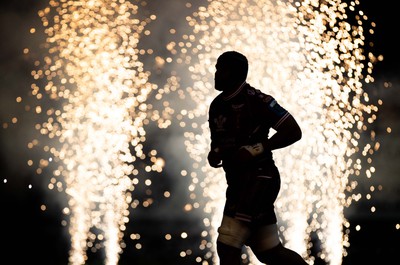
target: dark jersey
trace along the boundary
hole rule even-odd
[[[255,221],[270,224],[276,222],[273,204],[278,194],[280,186],[280,175],[274,163],[271,150],[264,150],[263,154],[256,157],[252,163],[244,165],[239,165],[232,158],[236,151],[243,145],[252,145],[263,141],[267,139],[271,128],[278,129],[279,125],[290,115],[287,110],[281,107],[274,98],[252,87],[245,82],[235,92],[227,97],[222,93],[212,101],[209,111],[209,126],[211,133],[211,149],[218,149],[222,154],[223,166],[226,173],[228,188],[226,192],[227,200],[223,214],[247,221]]]
[[[209,126],[211,133],[211,149],[219,148],[222,151],[223,161],[228,164],[232,155],[243,145],[250,145],[261,142],[267,138],[271,128],[277,129],[282,122],[290,115],[285,109],[281,107],[273,97],[264,93],[259,90],[252,87],[245,82],[237,91],[228,97],[226,97],[222,94],[218,95],[211,103],[209,111]],[[272,160],[272,153],[267,149],[259,159],[268,159]]]

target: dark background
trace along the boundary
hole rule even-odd
[[[0,240],[2,247],[0,251],[3,260],[1,264],[67,264],[69,244],[66,227],[62,225],[62,206],[58,201],[62,195],[46,191],[43,183],[25,164],[31,154],[26,152],[26,143],[18,139],[29,139],[29,133],[23,125],[33,123],[24,116],[25,111],[16,105],[15,98],[21,95],[26,96],[32,81],[30,73],[34,67],[32,62],[24,58],[22,50],[28,46],[40,46],[41,40],[32,38],[29,29],[34,26],[40,31],[40,22],[36,12],[45,5],[46,1],[23,1],[2,1],[0,5],[0,35],[3,39],[0,43],[0,122],[9,124],[7,129],[0,129],[0,180],[1,233]],[[381,148],[374,156],[376,172],[371,180],[362,184],[360,189],[368,190],[370,186],[382,185],[382,190],[373,192],[370,200],[365,199],[353,204],[345,213],[350,223],[350,246],[347,250],[348,254],[342,262],[347,265],[368,264],[384,264],[398,259],[398,251],[400,247],[400,133],[400,106],[399,79],[400,75],[399,58],[399,17],[394,1],[372,1],[362,0],[360,6],[370,20],[376,23],[374,35],[367,34],[367,48],[377,55],[383,55],[384,59],[373,67],[375,82],[371,84],[365,84],[364,88],[374,100],[382,98],[383,104],[377,114],[378,118],[374,125]],[[193,256],[179,257],[179,252],[199,243],[202,237],[193,236],[183,241],[179,236],[182,231],[193,231],[192,235],[203,230],[196,217],[183,213],[167,220],[153,214],[151,209],[141,209],[139,218],[129,225],[127,234],[138,233],[142,235],[140,252],[133,247],[138,241],[126,239],[127,247],[120,260],[120,264],[196,264]],[[101,254],[89,253],[89,264],[102,264]],[[170,1],[171,5],[181,8],[186,1]],[[166,242],[164,238],[166,231],[172,234],[174,239]],[[17,124],[10,122],[13,117],[20,117]],[[41,205],[47,205],[47,211],[40,210]],[[387,127],[391,127],[391,133],[387,133]],[[317,258],[316,264],[324,264]],[[376,211],[372,212],[370,207],[375,207]],[[169,185],[177,180],[172,179]],[[168,13],[175,8],[169,8]]]

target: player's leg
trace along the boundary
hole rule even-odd
[[[228,216],[224,215],[222,220],[221,225],[218,229],[217,248],[217,253],[220,261],[220,265],[241,265],[241,260],[242,248],[245,242],[249,236],[249,228],[245,223]]]
[[[289,265],[307,265],[304,259],[296,252],[284,247],[281,242],[279,238],[278,229],[276,224],[270,224],[258,229],[258,231],[254,234],[254,238],[251,238],[251,245],[252,249],[258,260],[269,265],[278,265],[282,264]]]
[[[268,264],[269,265],[277,265],[281,264],[290,265],[307,265],[306,261],[296,252],[287,248],[285,248],[280,242],[278,245],[271,249],[265,250],[261,252],[258,252],[255,254],[260,261]]]
[[[217,253],[220,261],[219,265],[240,265],[241,263],[241,252],[242,252],[241,248],[230,246],[219,241],[217,241]]]

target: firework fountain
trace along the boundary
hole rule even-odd
[[[61,102],[59,109],[46,109],[49,119],[41,125],[40,132],[51,137],[57,137],[60,143],[59,147],[49,149],[53,156],[60,161],[60,165],[53,174],[61,180],[53,185],[65,185],[65,191],[69,198],[68,206],[64,212],[70,216],[69,231],[71,237],[70,264],[84,264],[87,258],[86,251],[96,238],[104,242],[107,264],[117,264],[120,251],[120,242],[127,223],[131,198],[129,193],[137,179],[129,177],[139,174],[134,165],[136,159],[144,159],[142,145],[147,138],[142,124],[147,116],[146,98],[154,86],[147,81],[148,77],[138,59],[138,50],[136,46],[145,26],[151,19],[143,21],[133,18],[137,11],[137,6],[124,1],[51,1],[50,6],[39,12],[46,30],[49,55],[45,57],[43,69],[34,73],[35,78],[44,78],[47,82],[43,88],[50,98]],[[32,94],[37,96],[41,95],[40,88],[34,84]],[[156,157],[154,165],[160,165],[160,161]],[[93,231],[93,227],[99,231],[97,235]]]
[[[286,1],[206,1],[182,22],[189,33],[177,37],[177,29],[168,29],[173,39],[164,45],[169,55],[157,55],[154,49],[138,49],[141,38],[152,33],[145,27],[157,18],[157,14],[145,17],[140,13],[146,6],[144,1],[105,0],[101,1],[50,1],[49,6],[39,12],[47,35],[46,48],[48,52],[33,75],[37,82],[32,85],[32,94],[41,102],[44,96],[54,104],[39,103],[34,111],[49,118],[36,128],[53,140],[47,149],[58,164],[49,187],[57,187],[68,195],[68,205],[63,212],[69,217],[69,232],[71,237],[70,264],[84,264],[87,259],[86,251],[97,240],[101,242],[97,248],[104,248],[106,265],[117,264],[122,250],[120,243],[129,220],[129,207],[133,206],[131,193],[150,171],[160,172],[169,165],[153,150],[147,153],[143,151],[147,140],[146,130],[155,123],[159,129],[181,128],[183,141],[190,161],[181,175],[192,178],[188,189],[191,193],[186,209],[203,208],[202,222],[207,229],[202,233],[209,241],[201,241],[199,249],[209,249],[205,256],[195,261],[206,264],[219,262],[215,254],[216,229],[222,217],[225,183],[223,172],[209,167],[206,162],[209,140],[207,117],[208,106],[217,93],[212,89],[216,58],[225,50],[238,50],[248,57],[250,65],[248,82],[255,87],[273,95],[295,116],[303,130],[303,140],[290,147],[275,152],[275,159],[282,176],[282,189],[276,205],[282,237],[286,245],[300,253],[312,264],[316,261],[310,250],[316,242],[321,245],[318,257],[333,265],[340,265],[348,244],[348,235],[343,229],[349,226],[343,212],[358,196],[351,194],[358,182],[349,180],[350,176],[366,175],[371,178],[374,168],[361,162],[370,158],[379,146],[371,141],[362,147],[360,140],[375,120],[378,109],[370,100],[363,88],[363,82],[373,82],[372,71],[374,56],[364,54],[365,28],[368,18],[357,8],[358,2]],[[151,82],[151,73],[141,59],[153,56],[159,71],[171,70],[165,83],[157,84]],[[250,251],[247,261],[252,264],[259,264]],[[187,2],[186,7],[193,9],[193,4]]]

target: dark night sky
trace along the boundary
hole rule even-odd
[[[2,181],[0,188],[1,221],[0,225],[2,249],[2,258],[7,257],[15,261],[1,264],[24,264],[28,262],[38,264],[67,264],[69,244],[66,239],[66,230],[61,226],[60,205],[53,197],[62,195],[43,193],[42,188],[43,184],[25,167],[28,155],[24,150],[25,143],[14,140],[28,138],[28,133],[21,124],[32,122],[23,118],[24,111],[16,107],[15,98],[28,91],[32,82],[30,72],[33,68],[32,62],[28,62],[22,52],[24,47],[39,45],[39,40],[32,38],[29,29],[40,24],[36,13],[47,1],[21,0],[18,1],[2,1],[0,12],[0,35],[3,39],[0,43],[0,124],[7,122],[14,116],[21,117],[18,123],[5,130],[0,129],[0,177]],[[374,45],[369,47],[375,55],[383,55],[384,60],[373,67],[375,83],[365,85],[365,90],[369,92],[372,99],[382,99],[384,103],[380,108],[377,121],[374,125],[382,149],[374,155],[375,174],[370,183],[366,183],[361,188],[367,188],[371,185],[383,184],[383,190],[374,192],[371,200],[361,201],[347,211],[352,224],[350,238],[349,258],[344,259],[344,265],[371,264],[382,264],[386,261],[398,259],[397,255],[400,248],[400,229],[396,229],[396,224],[400,226],[400,106],[400,58],[398,41],[400,24],[398,10],[395,6],[395,1],[386,0],[376,1],[361,0],[361,8],[372,21],[376,22],[375,35],[366,37]],[[185,249],[182,242],[170,242],[170,245],[160,245],[156,242],[163,240],[154,228],[143,232],[148,234],[147,248],[140,253],[132,253],[123,255],[119,264],[144,264],[148,265],[165,264],[194,264],[193,261],[178,258],[178,248]],[[190,229],[194,224],[190,218],[180,218],[168,224],[172,227],[186,227]],[[146,227],[160,227],[160,220],[145,219]],[[50,209],[44,212],[39,209],[41,204],[46,204]],[[353,229],[358,223],[362,228],[359,232]],[[372,205],[378,210],[374,213],[369,212]],[[392,129],[392,133],[385,133],[388,126]],[[95,255],[91,264],[98,264]],[[184,3],[187,1],[174,0],[173,3]],[[33,189],[28,188],[28,184],[33,184]],[[140,221],[135,224],[140,228]],[[155,251],[159,254],[152,255]]]

